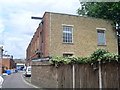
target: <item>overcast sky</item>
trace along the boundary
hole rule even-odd
[[[68,14],[72,14],[76,15],[76,10],[80,7],[79,0],[0,0],[0,45],[2,45],[4,46],[4,50],[8,52],[5,53],[8,54],[13,55],[14,58],[26,58],[26,49],[34,33],[40,22],[40,20],[35,20],[31,19],[31,16],[35,16],[42,17],[45,12],[46,11],[51,12],[64,13]]]

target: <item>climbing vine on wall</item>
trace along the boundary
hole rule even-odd
[[[94,53],[87,57],[72,57],[74,56],[68,57],[54,56],[49,60],[50,63],[56,66],[59,66],[65,64],[82,64],[91,63],[92,64],[100,62],[102,63],[111,62],[116,62],[120,63],[119,57],[120,57],[119,55],[111,53],[103,49],[98,49],[98,50],[94,52]]]

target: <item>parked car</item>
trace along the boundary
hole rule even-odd
[[[26,78],[28,76],[31,76],[31,66],[28,66],[26,69],[25,74]]]

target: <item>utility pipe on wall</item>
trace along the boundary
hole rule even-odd
[[[101,66],[101,62],[99,60],[99,86],[100,90],[102,90],[102,77]]]

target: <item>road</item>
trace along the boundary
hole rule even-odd
[[[23,77],[22,76],[23,72],[16,72],[18,73],[13,73],[13,74],[2,77],[4,78],[3,88],[35,88],[33,87],[25,81]]]

